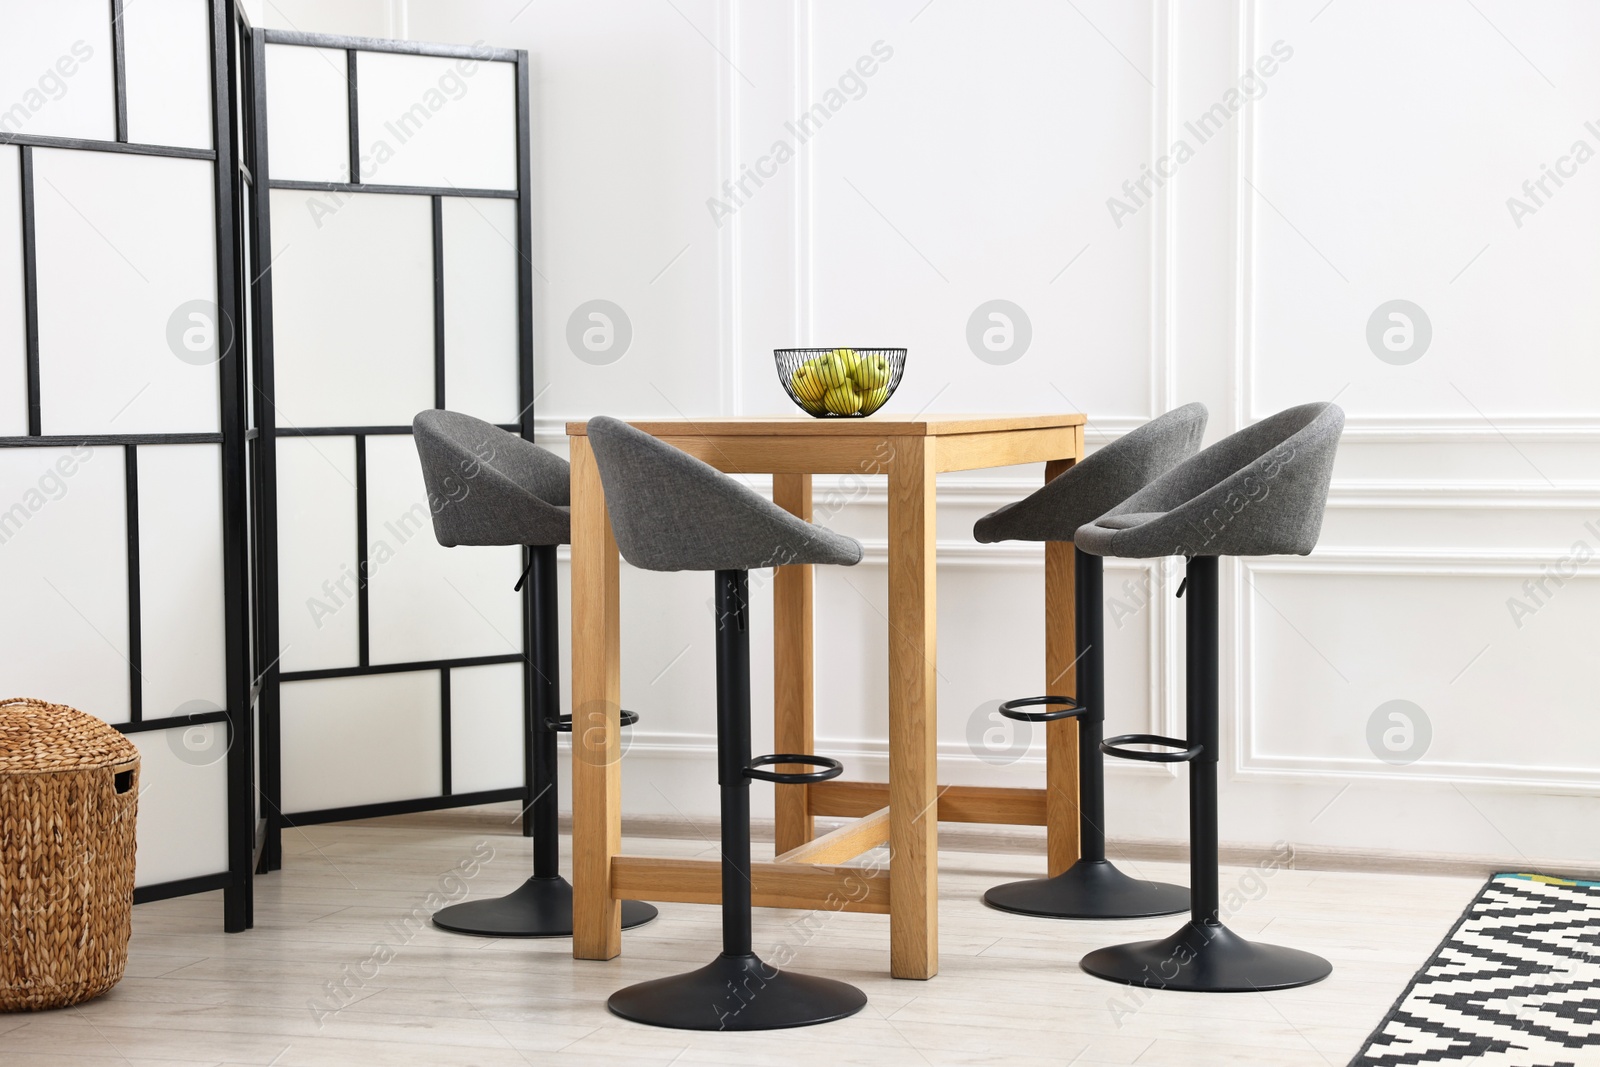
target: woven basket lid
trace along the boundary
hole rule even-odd
[[[0,701],[0,774],[43,773],[121,765],[138,760],[139,753],[135,745],[101,719],[69,707],[27,698],[14,698]]]

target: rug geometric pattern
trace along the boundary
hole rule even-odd
[[[1503,873],[1492,877],[1446,939],[1412,981],[1350,1067],[1404,1067],[1431,1064],[1472,1064],[1476,1067],[1600,1067],[1600,884],[1542,875]]]

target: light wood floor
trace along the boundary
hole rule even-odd
[[[286,868],[257,880],[256,927],[246,934],[223,935],[218,894],[138,906],[127,978],[109,994],[74,1010],[0,1017],[0,1061],[9,1067],[183,1064],[340,1065],[821,1064],[1174,1065],[1345,1065],[1471,898],[1479,879],[1279,870],[1230,919],[1238,932],[1321,953],[1335,964],[1333,978],[1315,987],[1266,995],[1147,994],[1087,977],[1076,966],[1082,953],[1104,944],[1171,933],[1175,918],[1097,924],[1030,919],[986,909],[978,896],[997,881],[1043,874],[1043,855],[941,852],[941,974],[925,984],[889,979],[887,917],[826,912],[756,911],[757,951],[786,943],[799,949],[792,968],[852,981],[870,996],[867,1009],[852,1019],[803,1031],[742,1035],[661,1030],[624,1022],[605,1011],[605,997],[622,985],[702,965],[720,948],[716,908],[667,904],[658,922],[624,935],[624,957],[607,963],[573,961],[567,941],[476,940],[401,921],[453,883],[441,877],[487,842],[496,853],[467,886],[473,897],[510,891],[526,877],[530,851],[499,810],[315,827],[286,834]],[[666,855],[715,855],[704,838],[628,838],[628,850]],[[1124,863],[1148,877],[1185,878],[1178,865]],[[1223,888],[1255,889],[1244,868],[1224,868]]]

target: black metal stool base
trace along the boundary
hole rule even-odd
[[[1206,992],[1247,992],[1285,989],[1312,984],[1331,974],[1332,964],[1319,956],[1296,949],[1248,942],[1222,924],[1188,922],[1177,933],[1164,939],[1125,944],[1097,950],[1082,958],[1081,967],[1087,973],[1106,980],[1155,989]]]
[[[1152,917],[1189,911],[1191,898],[1188,888],[1171,884],[1146,881],[1124,874],[1108,861],[1079,860],[1065,872],[1054,877],[1013,882],[993,887],[984,894],[984,903],[997,910],[1032,916],[1071,919],[1107,919]]]
[[[751,758],[750,672],[747,571],[730,569],[715,571],[718,771],[720,798],[722,951],[710,964],[689,972],[632,985],[611,995],[608,1010],[623,1018],[657,1027],[703,1031],[763,1031],[821,1024],[854,1015],[866,1005],[863,991],[837,980],[786,972],[763,962],[752,950],[752,902],[749,793],[752,778],[781,783],[821,781],[837,776],[843,768],[837,761],[808,754],[777,754]],[[794,763],[819,767],[819,771],[790,773],[767,770],[770,766]]]
[[[564,878],[531,877],[513,893],[503,897],[463,902],[440,910],[432,916],[433,925],[452,932],[490,937],[570,937],[573,933],[572,903],[574,890]],[[653,905],[636,901],[623,901],[621,905],[623,929],[638,927],[655,919],[659,913]]]
[[[853,986],[836,980],[777,970],[752,954],[741,956],[719,955],[711,964],[693,971],[632,985],[616,992],[608,999],[608,1010],[624,1019],[661,1027],[689,1030],[760,1031],[813,1025],[838,1020],[859,1012],[867,1002],[865,993]]]

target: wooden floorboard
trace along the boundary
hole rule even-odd
[[[220,933],[220,893],[136,907],[128,976],[111,994],[68,1011],[0,1017],[0,1059],[9,1067],[32,1065],[272,1064],[281,1067],[438,1064],[518,1065],[787,1065],[795,1062],[795,1032],[744,1035],[660,1030],[631,1024],[606,1013],[605,997],[622,985],[701,965],[720,949],[715,907],[666,903],[656,924],[624,934],[622,957],[608,962],[573,961],[569,942],[474,939],[434,930],[424,917],[441,902],[508,892],[528,875],[530,847],[511,823],[479,812],[425,821],[383,820],[309,827],[285,834],[285,869],[257,880],[256,929],[241,935]],[[1043,850],[1037,856],[941,851],[940,974],[927,983],[890,979],[888,918],[870,914],[758,910],[754,925],[758,952],[793,955],[792,968],[847,980],[866,990],[870,1005],[858,1017],[803,1032],[805,1059],[838,1064],[1177,1065],[1321,1065],[1346,1063],[1475,893],[1478,878],[1276,870],[1266,879],[1239,868],[1223,868],[1223,889],[1242,889],[1231,923],[1241,933],[1321,953],[1334,961],[1334,976],[1316,987],[1264,995],[1147,994],[1088,978],[1076,966],[1083,952],[1118,941],[1165,935],[1177,926],[1173,918],[1101,924],[1036,920],[985,909],[978,896],[994,882],[1044,874]],[[629,852],[714,859],[717,850],[702,838],[629,837]],[[1140,861],[1138,874],[1182,881],[1183,866]],[[490,849],[494,854],[469,878],[461,866]],[[771,845],[757,845],[756,859],[770,859]],[[881,849],[857,862],[882,863]]]

